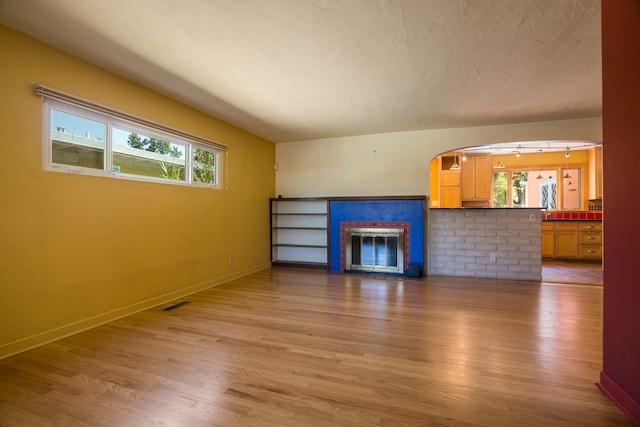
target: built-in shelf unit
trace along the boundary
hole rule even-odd
[[[328,200],[324,198],[270,198],[271,231],[271,265],[301,266],[328,269],[328,229],[329,219]]]

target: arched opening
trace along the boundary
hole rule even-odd
[[[463,147],[443,153],[432,159],[430,167],[430,208],[451,208],[474,207],[500,208],[540,207],[549,211],[591,211],[602,210],[602,144],[596,141],[566,141],[527,141],[500,143],[488,145]]]
[[[430,208],[461,209],[469,208],[506,209],[541,209],[541,254],[543,262],[542,280],[556,282],[602,284],[602,203],[603,197],[602,174],[602,143],[595,141],[529,141],[511,142],[481,146],[462,147],[439,154],[430,163]],[[487,262],[495,262],[495,257]]]

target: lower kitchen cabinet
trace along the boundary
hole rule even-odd
[[[586,222],[584,223],[578,223],[579,249],[579,257],[586,259],[602,259],[602,222]]]
[[[547,258],[597,260],[602,259],[602,224],[598,221],[544,221],[542,225],[542,257]]]

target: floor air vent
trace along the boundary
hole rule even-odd
[[[163,311],[168,312],[176,309],[185,305],[190,304],[190,302],[188,301],[184,301],[177,303],[163,309]]]

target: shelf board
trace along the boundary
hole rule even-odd
[[[279,229],[284,230],[288,229],[289,230],[327,230],[327,227],[272,227],[272,229],[277,230]]]
[[[293,261],[277,261],[273,260],[271,264],[272,266],[281,267],[298,267],[302,268],[321,269],[328,269],[328,263],[311,262]]]
[[[327,216],[327,213],[302,213],[304,212],[298,213],[282,213],[272,212],[272,215],[277,216]]]
[[[272,246],[275,247],[288,247],[309,248],[319,248],[326,249],[328,245],[315,245],[295,244],[274,243]]]

